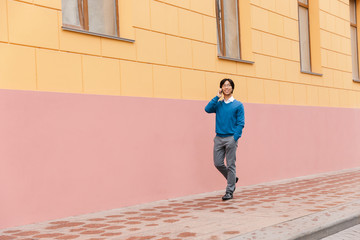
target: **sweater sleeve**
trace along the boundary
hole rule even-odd
[[[205,110],[208,113],[215,113],[216,111],[216,106],[218,102],[219,98],[220,97],[216,96],[206,105]]]
[[[243,128],[244,128],[245,123],[244,108],[242,104],[241,104],[238,109],[236,116],[236,127],[234,137],[235,141],[236,141],[241,137]]]

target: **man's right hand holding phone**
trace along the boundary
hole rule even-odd
[[[222,96],[222,91],[221,87],[218,91],[217,95],[220,99]]]

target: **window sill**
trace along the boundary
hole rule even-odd
[[[312,72],[305,71],[301,71],[301,73],[303,73],[317,76],[323,76],[323,74],[316,73]]]
[[[219,59],[233,61],[244,63],[250,64],[254,64],[254,63],[253,61],[249,61],[240,59],[231,58],[222,56],[218,56]]]
[[[63,26],[62,27],[63,30],[75,32],[80,33],[87,34],[89,35],[101,37],[113,39],[127,42],[131,42],[131,43],[135,42],[135,40],[123,38],[118,37],[109,35],[102,34],[86,31],[78,29],[71,28]]]
[[[359,83],[360,83],[360,79],[353,79],[354,82]]]

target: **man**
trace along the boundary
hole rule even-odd
[[[225,201],[233,198],[233,193],[235,190],[235,185],[238,180],[236,176],[236,152],[238,144],[238,139],[241,137],[243,128],[245,123],[244,116],[244,111],[243,104],[239,101],[235,100],[233,96],[234,87],[234,83],[231,79],[225,78],[220,83],[220,88],[216,96],[209,102],[205,108],[206,113],[216,113],[216,136],[214,140],[214,156],[213,154],[214,165],[227,180],[226,194],[221,199]],[[224,100],[219,101],[223,94]],[[225,167],[224,160],[226,156],[226,165]]]

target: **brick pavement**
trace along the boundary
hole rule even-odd
[[[360,168],[352,169],[261,184],[250,186],[238,187],[233,199],[225,202],[221,201],[222,191],[213,192],[154,202],[123,208],[72,217],[35,224],[0,230],[0,240],[74,239],[83,240],[111,240],[115,239],[136,240],[154,239],[159,240],[192,239],[203,239],[216,240],[227,239],[314,213],[320,212],[347,203],[360,199]]]

